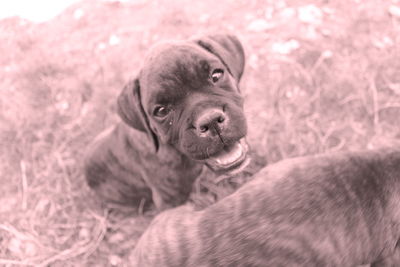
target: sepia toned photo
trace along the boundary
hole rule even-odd
[[[0,266],[63,267],[67,266],[142,267],[322,267],[327,266],[400,267],[400,0],[252,0],[248,1],[172,0],[15,0],[0,2]]]

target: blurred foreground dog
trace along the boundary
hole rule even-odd
[[[248,161],[245,138],[247,130],[243,109],[243,100],[240,94],[239,83],[244,67],[244,52],[242,46],[236,37],[228,35],[214,35],[188,41],[168,42],[157,45],[150,50],[137,77],[124,87],[118,99],[118,112],[123,121],[111,129],[101,134],[91,145],[85,159],[85,173],[89,186],[95,190],[105,202],[134,206],[142,205],[146,208],[153,203],[160,209],[178,205],[186,200],[191,190],[193,182],[200,173],[205,163],[215,172],[226,172],[243,168]]]
[[[286,160],[267,167],[257,174],[253,180],[243,186],[232,195],[201,211],[194,211],[187,205],[164,212],[157,216],[139,241],[131,257],[131,266],[161,267],[170,266],[212,267],[219,266],[307,266],[355,266],[365,264],[376,266],[400,266],[400,262],[391,262],[385,259],[393,253],[400,237],[400,149],[357,152],[353,153],[336,153]]]

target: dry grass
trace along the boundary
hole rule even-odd
[[[31,266],[127,266],[126,257],[152,216],[138,217],[108,213],[98,204],[83,180],[81,166],[83,150],[95,135],[118,119],[115,114],[115,98],[123,84],[139,69],[142,55],[149,45],[164,39],[179,39],[210,32],[233,31],[241,38],[247,53],[246,72],[242,84],[249,127],[249,142],[259,155],[272,162],[289,157],[333,150],[346,150],[400,144],[400,2],[375,0],[355,1],[344,0],[332,1],[204,1],[190,2],[181,0],[165,1],[136,0],[123,4],[85,1],[71,8],[52,21],[36,25],[14,19],[0,21],[0,170],[1,176],[0,199],[0,266],[24,265]],[[223,195],[229,191],[224,183],[220,186],[204,181],[203,186],[216,195]],[[214,201],[196,192],[193,197],[197,202],[208,203]],[[74,12],[79,8],[85,13],[80,19],[74,18]]]

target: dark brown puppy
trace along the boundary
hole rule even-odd
[[[157,45],[150,50],[137,77],[125,86],[118,99],[119,114],[123,122],[104,133],[93,142],[85,159],[85,173],[89,184],[105,201],[136,206],[142,202],[146,207],[153,202],[160,208],[175,206],[185,201],[189,195],[193,181],[199,174],[204,164],[208,165],[212,170],[224,172],[243,167],[247,160],[247,147],[244,141],[247,129],[243,109],[243,102],[238,86],[244,67],[244,54],[242,46],[236,37],[228,35],[216,35],[189,41],[169,42]]]
[[[253,179],[231,195],[201,211],[194,211],[187,205],[166,211],[156,217],[139,241],[131,257],[131,266],[163,267],[170,266],[206,267],[223,266],[303,266],[307,267],[338,266],[354,266],[371,263],[375,266],[400,266],[400,262],[395,262],[383,259],[392,255],[400,237],[400,149],[384,149],[384,150],[343,153],[337,153],[285,160],[267,167],[260,171]]]

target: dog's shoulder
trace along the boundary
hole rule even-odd
[[[180,207],[161,214],[154,221],[141,239],[131,259],[144,262],[136,266],[216,266],[229,266],[234,263],[247,264],[253,266],[289,266],[302,264],[307,266],[348,266],[378,259],[390,243],[390,253],[397,241],[398,229],[392,225],[399,222],[397,210],[399,192],[390,191],[390,187],[396,187],[400,181],[394,182],[395,174],[400,173],[400,152],[392,150],[367,151],[332,153],[284,160],[266,167],[258,173],[254,179],[243,186],[233,194],[201,211],[191,211]],[[334,249],[331,242],[327,242],[332,237],[334,241]],[[270,254],[265,251],[275,252]]]
[[[141,157],[145,157],[150,153],[154,154],[154,146],[151,141],[145,133],[131,128],[124,123],[121,122],[105,130],[98,135],[89,146],[87,149],[85,158],[86,164],[90,164],[92,162],[100,162],[105,160],[109,160],[110,156],[114,156],[123,161],[128,160],[133,161],[137,158]],[[128,155],[130,159],[125,159]]]

